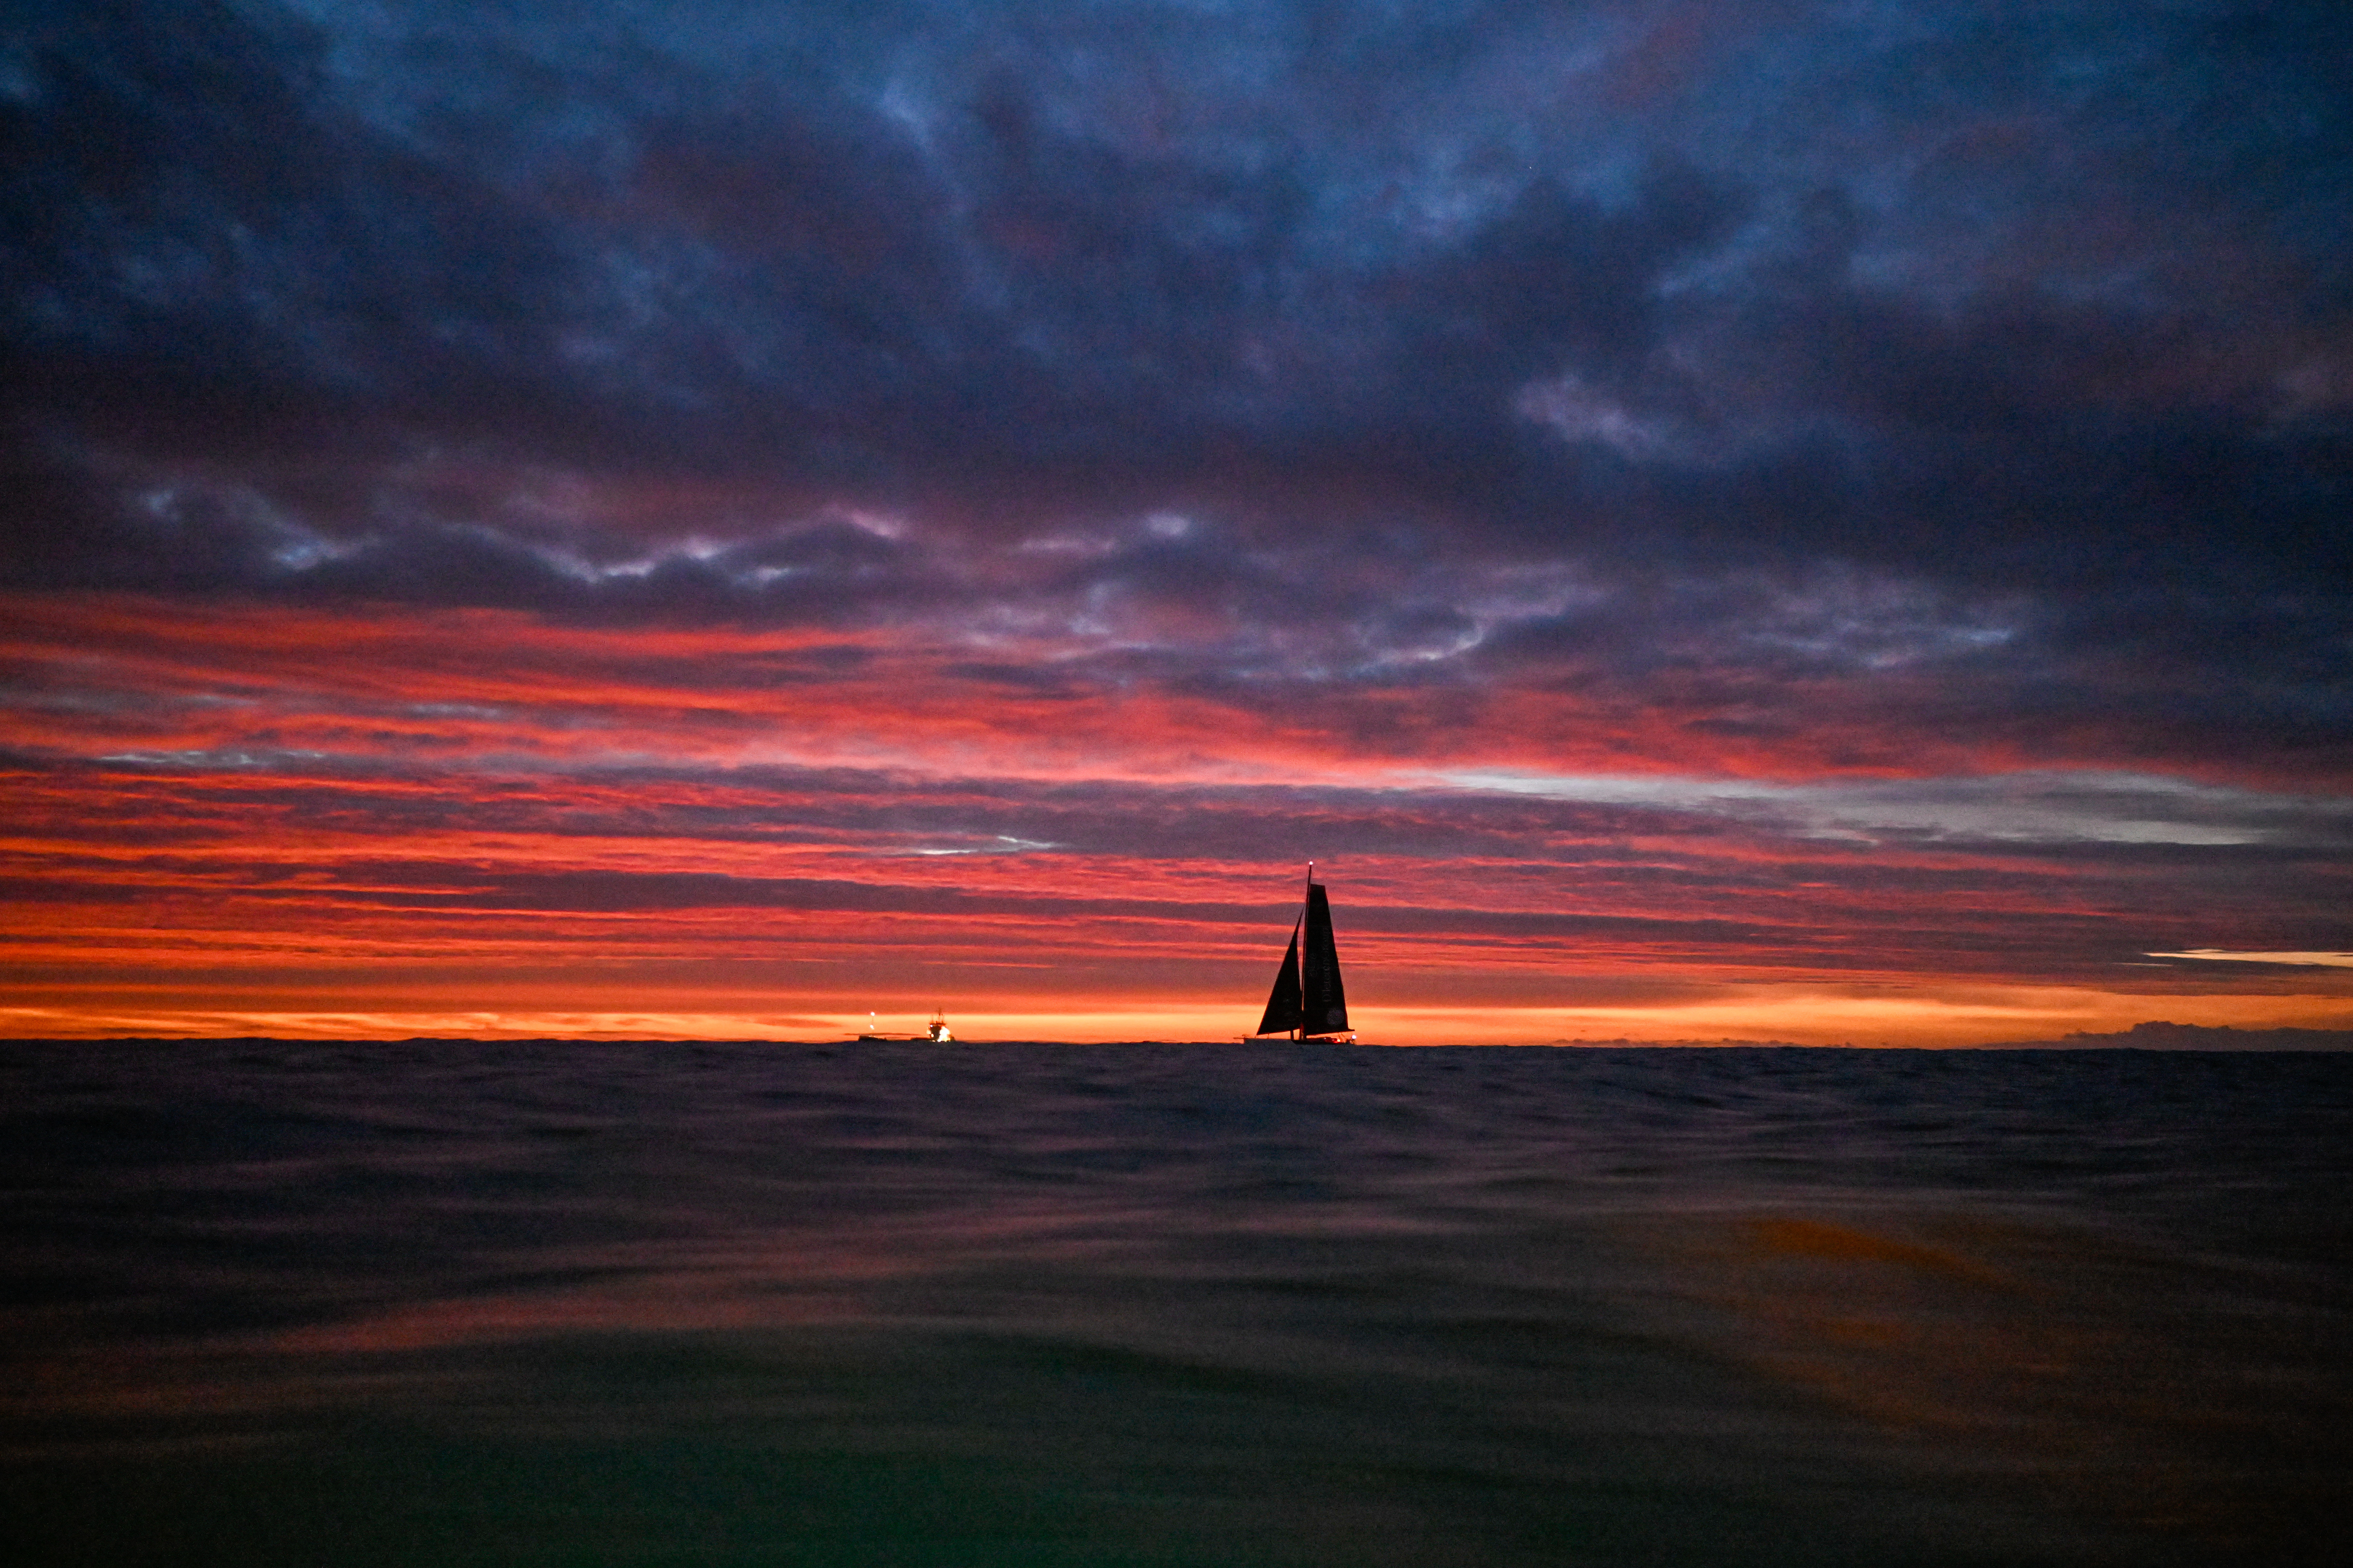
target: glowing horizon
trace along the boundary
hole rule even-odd
[[[2016,988],[1991,997],[1873,999],[1792,987],[1796,994],[1776,997],[1751,986],[1724,999],[1666,1008],[1351,1006],[1358,1043],[1369,1046],[1788,1045],[1963,1048],[2121,1034],[2147,1022],[2254,1031],[2277,1028],[2353,1031],[2353,1014],[2342,997],[2307,994],[2253,998],[2223,994],[2169,997],[2157,1011],[2135,999],[2071,988]],[[750,1040],[820,1044],[850,1042],[871,1029],[891,1038],[920,1039],[933,1009],[795,1015],[702,1012],[467,1012],[417,1008],[334,1013],[94,1005],[0,1008],[0,1037],[105,1040],[242,1038],[377,1041],[416,1038],[628,1040],[652,1042]],[[1071,1044],[1231,1042],[1246,1038],[1257,1008],[1201,1004],[1071,1009],[1041,1004],[1028,1010],[985,1009],[948,1015],[959,1047],[1019,1041]]]

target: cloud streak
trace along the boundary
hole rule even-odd
[[[2179,952],[2152,952],[2148,956],[2155,958],[2178,958],[2202,961],[2242,962],[2299,966],[2329,967],[2353,967],[2353,953],[2309,952],[2230,952],[2210,949],[2197,949]]]

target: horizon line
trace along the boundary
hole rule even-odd
[[[1092,1040],[1019,1037],[958,1039],[937,1045],[919,1036],[882,1040],[838,1037],[622,1034],[426,1034],[397,1036],[205,1034],[159,1035],[0,1036],[0,1046],[255,1045],[356,1046],[436,1045],[533,1045],[755,1046],[807,1048],[913,1045],[933,1047],[945,1056],[966,1047],[1031,1047],[1076,1049],[1155,1047],[1180,1048],[1255,1047],[1269,1051],[1306,1047],[1389,1050],[1763,1049],[1823,1051],[2088,1051],[2149,1050],[2171,1053],[2353,1052],[2353,1030],[2286,1026],[2258,1028],[2148,1021],[2115,1033],[2071,1033],[2063,1037],[1945,1045],[1892,1041],[1806,1042],[1729,1037],[1649,1039],[1622,1037],[1470,1042],[1296,1041],[1284,1037],[1136,1038]]]

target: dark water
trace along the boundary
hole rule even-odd
[[[43,1563],[1763,1564],[2353,1562],[2353,1057],[2040,1053],[398,1043],[395,1045],[1,1045],[0,1531],[12,1561]]]

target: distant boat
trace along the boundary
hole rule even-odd
[[[954,1042],[954,1036],[944,1018],[944,1010],[936,1009],[934,1015],[922,1036],[888,1034],[880,1030],[876,1014],[870,1012],[870,1026],[868,1030],[853,1037],[856,1041],[862,1043],[878,1043],[921,1040],[942,1044]]]
[[[1310,861],[1304,902],[1255,1036],[1288,1034],[1293,1039],[1352,1038],[1326,891],[1314,878],[1314,864]]]

